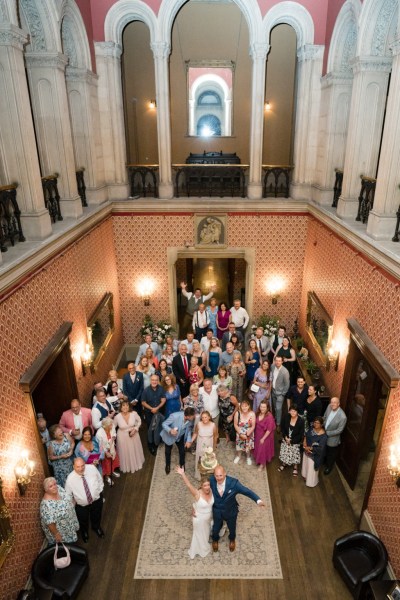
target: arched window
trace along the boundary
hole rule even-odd
[[[222,103],[220,95],[216,92],[212,90],[206,90],[199,95],[198,100],[197,102],[198,106],[222,106]]]
[[[200,118],[197,123],[197,136],[207,137],[214,136],[221,136],[221,122],[219,118],[214,115],[205,115]]]

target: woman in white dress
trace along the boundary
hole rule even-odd
[[[178,466],[175,471],[180,474],[185,484],[194,498],[193,509],[194,513],[193,520],[193,534],[190,548],[188,552],[190,558],[193,559],[198,555],[203,558],[209,554],[211,550],[209,539],[212,520],[212,507],[214,502],[214,498],[211,489],[209,479],[204,479],[201,484],[198,490],[191,484],[186,475],[184,469]]]
[[[218,432],[216,426],[212,420],[211,414],[206,410],[201,413],[200,419],[195,426],[193,435],[192,436],[192,445],[197,439],[195,461],[195,477],[199,482],[201,478],[198,468],[198,464],[203,455],[206,448],[212,447],[215,452],[218,441]]]

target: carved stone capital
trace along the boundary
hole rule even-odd
[[[170,44],[166,42],[155,42],[151,44],[151,48],[155,59],[162,58],[166,58],[170,55],[171,49]]]
[[[271,46],[267,43],[254,43],[250,45],[249,50],[249,55],[252,57],[253,61],[257,59],[265,60]]]
[[[12,46],[22,51],[24,46],[28,41],[27,34],[16,26],[10,23],[0,23],[0,46]]]
[[[351,85],[353,80],[353,75],[351,71],[349,72],[337,71],[333,71],[326,74],[325,76],[321,77],[321,88],[323,89],[328,88],[335,85]]]
[[[301,62],[309,60],[323,60],[324,46],[322,45],[317,45],[307,44],[297,49],[297,56],[299,61]]]
[[[357,57],[350,61],[354,74],[362,72],[391,72],[392,62],[391,58],[384,57],[380,56],[366,56],[364,57]]]
[[[68,57],[61,53],[26,53],[25,56],[27,68],[39,68],[48,67],[58,69],[64,72],[68,62]]]
[[[107,58],[109,57],[114,58],[120,59],[122,52],[122,46],[114,42],[109,41],[107,42],[94,42],[96,56]]]
[[[85,82],[91,85],[97,85],[98,81],[98,76],[91,71],[85,68],[81,68],[77,67],[67,66],[66,71],[66,81],[76,81]]]

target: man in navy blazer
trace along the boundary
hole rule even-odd
[[[131,406],[140,416],[141,414],[141,397],[144,389],[143,374],[136,370],[136,366],[134,362],[130,362],[127,366],[129,372],[125,374],[123,378],[123,393],[127,396]]]
[[[237,494],[241,494],[246,496],[256,502],[258,506],[263,507],[266,505],[257,494],[244,486],[235,478],[227,476],[225,469],[222,465],[217,465],[213,474],[210,478],[210,483],[214,498],[213,511],[212,546],[214,552],[218,552],[218,547],[219,533],[225,520],[229,530],[229,548],[232,553],[235,549],[236,529],[236,524],[238,512],[238,503],[236,499]]]
[[[192,407],[186,407],[185,410],[173,413],[163,422],[162,426],[161,437],[165,444],[165,458],[166,462],[165,471],[168,476],[170,472],[171,453],[174,442],[178,446],[180,467],[185,467],[185,447],[189,448],[191,445],[192,434],[191,423],[195,418],[195,409]]]

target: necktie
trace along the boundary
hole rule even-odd
[[[184,366],[185,376],[188,377],[188,366],[186,356],[183,357],[183,362]]]
[[[90,491],[88,484],[84,476],[82,476],[83,488],[84,486],[85,493],[87,498],[88,504],[91,504],[93,502],[93,498]]]
[[[259,348],[260,356],[261,358],[262,350],[262,346],[261,339],[260,338],[258,342],[259,344]]]
[[[221,497],[223,496],[224,490],[223,492],[223,488],[222,486],[218,486],[218,491]]]

